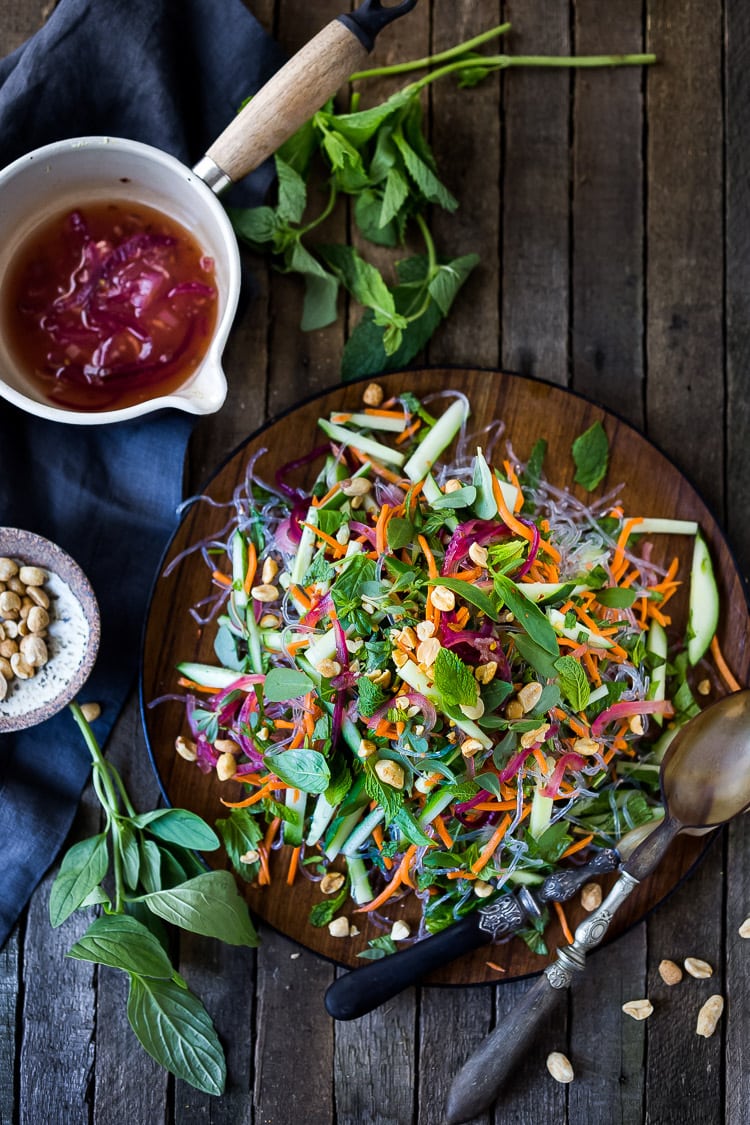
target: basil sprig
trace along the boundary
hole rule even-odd
[[[220,839],[198,815],[183,809],[161,809],[137,815],[117,770],[103,756],[95,738],[77,703],[70,708],[92,756],[94,789],[105,813],[104,831],[69,848],[50,892],[49,909],[52,926],[60,926],[74,911],[100,905],[103,910],[69,951],[69,957],[119,969],[129,975],[128,1020],[139,1042],[157,1063],[203,1092],[220,1096],[226,1081],[226,1064],[222,1047],[208,1012],[174,967],[161,941],[164,921],[188,931],[214,937],[231,944],[253,947],[259,943],[244,900],[240,896],[233,876],[226,871],[206,871],[193,852],[216,850]]]

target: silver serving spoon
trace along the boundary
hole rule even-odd
[[[725,823],[750,806],[750,690],[739,691],[715,703],[685,725],[671,743],[661,764],[660,779],[665,818],[624,863],[620,877],[599,907],[577,927],[573,944],[558,950],[557,959],[547,967],[516,1008],[493,1031],[459,1071],[449,1093],[445,1125],[459,1125],[482,1113],[494,1100],[524,1054],[537,1031],[572,980],[575,973],[584,970],[586,953],[601,942],[617,909],[636,886],[654,870],[676,835],[685,828],[712,828]]]

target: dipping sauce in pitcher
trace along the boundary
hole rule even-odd
[[[74,409],[96,411],[128,406],[177,389],[196,371],[210,344],[217,317],[217,295],[213,260],[205,255],[191,234],[172,219],[149,207],[129,201],[105,201],[66,211],[42,223],[23,246],[2,284],[2,332],[17,361],[52,404]]]

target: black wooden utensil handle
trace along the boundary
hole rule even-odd
[[[544,972],[526,993],[521,1001],[471,1055],[454,1080],[449,1093],[446,1110],[445,1125],[458,1125],[480,1115],[496,1098],[501,1088],[517,1066],[536,1034],[567,989],[553,987]]]
[[[329,1015],[338,1020],[351,1020],[367,1013],[394,996],[433,970],[490,941],[493,934],[479,928],[479,914],[471,914],[437,934],[416,942],[411,946],[344,975],[331,984],[325,994],[325,1005]]]

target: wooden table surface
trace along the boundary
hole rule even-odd
[[[750,379],[750,168],[750,6],[743,0],[422,0],[414,12],[383,35],[375,54],[381,62],[427,55],[509,18],[508,50],[516,55],[654,51],[660,64],[647,74],[639,69],[583,73],[512,71],[465,92],[447,83],[433,87],[428,107],[432,141],[443,177],[462,204],[456,215],[435,214],[434,234],[447,255],[478,251],[482,261],[423,358],[426,363],[515,370],[576,389],[620,414],[649,436],[701,492],[724,528],[743,574],[750,572]],[[334,1026],[321,1000],[337,969],[265,928],[257,953],[186,936],[180,946],[180,970],[210,1008],[227,1051],[230,1078],[224,1098],[211,1099],[168,1077],[141,1051],[127,1025],[123,975],[63,957],[86,923],[76,917],[53,932],[46,916],[51,870],[0,954],[0,1120],[3,1124],[240,1123],[251,1125],[439,1125],[449,1082],[470,1050],[528,987],[525,981],[460,989],[414,988],[367,1018]],[[716,838],[695,874],[655,912],[591,961],[498,1108],[477,1122],[688,1125],[745,1125],[750,1119],[750,946],[736,931],[750,911],[750,823],[745,817]],[[248,256],[258,292],[235,328],[226,356],[231,396],[221,413],[196,425],[185,488],[195,491],[214,465],[265,418],[336,382],[345,325],[303,335],[299,330],[300,292],[295,281],[272,273],[262,259]],[[248,0],[248,6],[291,52],[340,11],[340,0]],[[158,799],[133,698],[108,746],[140,808],[151,807]],[[0,51],[5,54],[34,32],[44,17],[43,0],[0,0]],[[691,955],[714,965],[713,979],[668,990],[656,972],[660,960]],[[696,1008],[712,992],[722,992],[728,1004],[719,1031],[709,1040],[695,1035]],[[576,1081],[558,1086],[546,1073],[543,1060],[550,1049],[564,1050],[575,1065]],[[70,842],[94,831],[98,812],[87,791]],[[623,1016],[621,1003],[649,995],[656,1011],[646,1023]],[[344,233],[336,220],[327,235]]]

